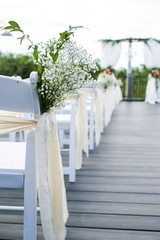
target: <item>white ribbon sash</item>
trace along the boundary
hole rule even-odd
[[[0,134],[6,134],[11,132],[34,128],[36,127],[36,159],[38,182],[38,191],[40,206],[40,210],[43,230],[45,239],[48,240],[64,240],[66,235],[66,231],[65,224],[68,217],[68,213],[66,197],[66,193],[64,184],[62,164],[59,148],[59,143],[57,134],[57,130],[55,114],[50,111],[41,116],[38,122],[32,120],[28,120],[23,118],[19,118],[6,113],[6,111],[4,116],[1,111],[0,115]]]
[[[84,96],[86,95],[93,94],[94,92],[95,96],[95,138],[96,146],[98,146],[100,142],[101,134],[101,130],[103,127],[103,119],[101,109],[102,111],[101,105],[103,104],[102,101],[102,91],[100,89],[88,88],[89,89],[86,88],[82,89],[80,91]]]
[[[0,133],[1,135],[6,134],[13,132],[25,130],[35,128],[37,123],[36,121],[30,120],[24,118],[18,117],[15,116],[19,114],[18,113],[14,113],[5,111],[0,111]]]
[[[85,100],[83,96],[79,96],[77,100],[77,109],[76,126],[76,168],[77,170],[81,168],[82,164],[82,151],[84,151],[85,152],[87,157],[88,157],[88,119],[86,106],[85,104]]]
[[[85,151],[87,158],[89,153],[88,146],[88,119],[86,106],[84,97],[80,94],[81,95],[77,97],[73,97],[69,95],[67,97],[66,95],[66,100],[75,100],[77,101],[77,105],[76,122],[76,130],[75,149],[75,166],[76,170],[79,170],[82,166],[82,152]]]

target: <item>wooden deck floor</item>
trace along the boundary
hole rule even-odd
[[[142,102],[121,102],[114,112],[110,123],[103,133],[100,146],[90,153],[89,159],[84,159],[83,163],[83,168],[77,172],[77,179],[76,183],[66,183],[68,203],[70,215],[67,224],[67,240],[160,240],[160,105],[148,105]],[[22,213],[18,212],[12,213],[0,211],[0,239],[21,239],[22,233]],[[23,202],[22,195],[22,191],[5,190],[0,190],[0,205],[13,204],[17,205]],[[40,220],[38,220],[38,239],[43,239],[42,230],[40,224]]]

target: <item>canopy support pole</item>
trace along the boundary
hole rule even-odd
[[[126,93],[127,97],[127,100],[132,100],[132,84],[133,86],[132,81],[132,69],[131,65],[132,55],[132,40],[129,40],[128,56],[128,64],[127,79],[127,95]]]

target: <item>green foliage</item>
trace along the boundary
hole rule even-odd
[[[21,40],[20,41],[20,43],[21,45],[24,39],[28,40],[30,44],[28,48],[33,50],[33,57],[38,70],[41,69],[42,71],[43,67],[41,65],[40,67],[41,61],[41,59],[45,56],[46,58],[49,54],[52,58],[53,62],[56,62],[58,58],[59,52],[63,47],[64,43],[69,40],[72,35],[74,35],[75,30],[79,29],[80,28],[84,28],[81,26],[69,26],[69,30],[67,30],[59,34],[60,36],[58,40],[57,42],[56,40],[56,46],[50,41],[48,42],[49,50],[49,51],[44,54],[41,48],[41,45],[39,44],[34,44],[32,40],[30,39],[29,35],[24,33],[24,32],[20,27],[18,23],[14,21],[8,21],[9,25],[5,27],[2,27],[2,30],[9,30],[9,32],[19,32],[23,35],[17,39]],[[40,70],[39,74],[41,77],[42,72]]]
[[[126,85],[127,73],[126,69],[122,68],[120,69],[112,70],[114,73],[116,78],[121,80],[122,82],[121,88],[123,97],[125,97],[126,93]]]
[[[30,73],[34,70],[36,70],[36,67],[31,56],[27,55],[18,54],[16,55],[11,53],[7,54],[4,54],[0,52],[0,75],[4,75],[9,76],[17,75],[22,77],[22,79],[27,78],[29,77]]]
[[[145,92],[148,79],[148,75],[150,74],[152,69],[148,69],[145,65],[139,65],[141,66],[132,69],[133,88],[133,92],[132,93],[133,99],[137,99],[144,100],[145,96]],[[121,80],[123,84],[121,87],[123,97],[125,98],[126,96],[127,78],[127,70],[123,68],[122,69],[114,70],[113,71],[117,79],[121,79]]]
[[[53,62],[51,63],[55,64],[59,57],[60,52],[61,52],[64,47],[65,43],[74,35],[75,30],[79,29],[77,28],[82,28],[82,26],[77,26],[75,27],[69,26],[69,29],[59,34],[59,37],[57,41],[54,37],[54,39],[48,40],[47,42],[43,43],[34,44],[32,40],[30,39],[29,35],[25,34],[23,30],[22,30],[17,22],[13,21],[8,21],[9,25],[5,27],[2,28],[2,30],[7,29],[5,30],[9,30],[9,32],[20,32],[21,34],[22,35],[18,38],[20,41],[20,45],[25,39],[29,41],[29,45],[28,49],[31,49],[33,52],[33,57],[39,77],[37,84],[37,89],[41,106],[41,111],[42,113],[48,110],[49,110],[50,106],[45,97],[40,94],[38,90],[42,88],[40,87],[43,86],[42,76],[44,72],[45,69],[47,68],[46,63],[48,61]],[[18,70],[17,73],[15,74],[19,74]],[[9,72],[7,75],[10,74]]]
[[[140,65],[140,67],[133,68],[132,71],[133,77],[138,77],[139,75],[139,77],[143,76],[144,77],[148,77],[148,76],[151,71],[151,69],[149,69],[144,65]]]
[[[133,94],[133,99],[137,99],[144,100],[145,98],[145,92],[148,79],[148,75],[149,75],[151,71],[152,70],[145,67],[147,66],[143,65],[140,65],[140,67],[137,67],[132,69],[133,85],[133,89],[132,96]]]
[[[132,93],[133,99],[137,99],[144,100],[145,96],[145,92],[148,79],[148,75],[150,74],[152,69],[147,69],[145,65],[139,65],[141,66],[132,69],[133,88],[133,92]],[[121,79],[123,83],[123,84],[121,87],[122,92],[124,99],[126,96],[126,92],[127,74],[127,70],[125,69],[119,69],[114,72],[117,79]]]
[[[110,39],[102,39],[98,40],[105,46],[105,44],[112,42],[112,46],[121,42],[127,42],[125,41],[131,42],[135,41],[138,42],[136,41],[141,42],[145,42],[143,43],[148,44],[148,41],[151,39],[152,39],[158,43],[160,44],[160,40],[158,39],[150,38],[124,38],[122,39],[114,39],[116,40]]]

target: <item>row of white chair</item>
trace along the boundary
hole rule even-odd
[[[65,175],[69,175],[69,182],[76,182],[76,169],[78,169],[82,166],[77,167],[76,164],[78,156],[76,154],[76,150],[79,146],[79,151],[84,150],[77,144],[76,140],[76,136],[77,132],[81,126],[77,124],[77,119],[78,107],[80,107],[78,104],[78,98],[82,98],[80,99],[83,100],[83,109],[85,106],[85,110],[87,114],[87,128],[88,130],[87,135],[82,132],[84,138],[89,138],[87,139],[88,145],[88,150],[92,150],[96,147],[94,146],[99,144],[98,140],[96,143],[96,134],[99,134],[99,141],[100,139],[101,133],[103,133],[105,126],[109,123],[111,116],[112,112],[119,101],[117,101],[116,89],[113,86],[105,91],[101,89],[81,89],[80,91],[81,95],[77,98],[70,100],[66,100],[64,107],[57,111],[57,121],[61,151],[69,151],[69,162],[68,167],[63,167],[64,171],[63,171]],[[83,114],[81,124],[85,125],[85,120],[83,119],[84,115],[83,113],[80,114]],[[105,124],[105,116],[107,116],[107,124]],[[105,105],[105,99],[107,102],[107,108]],[[96,126],[96,121],[99,122]],[[96,113],[98,116],[98,121],[97,118]],[[104,112],[107,111],[107,113]],[[98,133],[95,132],[98,131]]]
[[[26,142],[0,142],[0,152],[1,156],[0,161],[0,188],[24,188],[24,226],[23,239],[28,240],[36,240],[37,208],[37,195],[36,174],[35,151],[35,136],[34,129],[28,133]],[[0,116],[3,116],[4,112],[2,111],[10,111],[14,112],[32,114],[33,118],[35,117],[40,116],[40,109],[36,89],[37,73],[32,73],[29,80],[18,80],[15,78],[0,76]],[[66,102],[65,108],[60,110],[62,111],[57,113],[57,124],[59,132],[60,146],[64,151],[64,145],[69,144],[69,166],[63,168],[64,174],[69,175],[69,181],[74,182],[76,177],[76,147],[76,143],[77,125],[78,101],[77,99]],[[89,142],[88,146],[90,150],[94,150],[96,139],[95,140],[96,130],[96,110],[97,98],[96,91],[89,94],[84,94],[88,116],[88,136]],[[106,109],[102,99],[102,104],[99,105],[103,119],[103,125],[101,124],[101,131],[102,133],[105,123]],[[115,97],[113,95],[114,89],[108,100],[112,106],[107,114],[111,114],[116,104]],[[65,130],[70,138],[64,139]],[[11,207],[1,206],[0,209],[11,209]],[[104,91],[101,98],[105,99],[105,93]],[[18,210],[18,207],[12,207],[13,210]],[[80,134],[81,129],[78,129]]]

